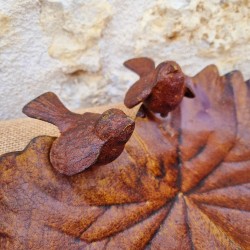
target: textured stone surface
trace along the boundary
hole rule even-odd
[[[176,60],[187,74],[193,75],[206,65],[213,63],[219,66],[221,73],[237,69],[242,71],[247,80],[250,76],[249,64],[250,58],[250,37],[249,26],[250,18],[249,14],[250,2],[245,0],[233,1],[223,1],[215,0],[211,1],[199,0],[160,1],[140,0],[101,0],[86,1],[80,0],[26,0],[20,1],[10,0],[6,1],[0,0],[0,105],[0,119],[6,119],[21,116],[20,110],[25,103],[46,91],[53,91],[62,97],[65,104],[71,108],[85,107],[94,105],[121,101],[125,92],[137,77],[122,66],[123,61],[136,56],[148,56],[154,58],[158,64],[162,60]]]
[[[174,58],[190,73],[210,63],[215,63],[223,71],[229,71],[233,68],[241,68],[246,74],[250,73],[248,68],[250,57],[249,49],[250,33],[250,25],[249,27],[250,17],[249,12],[250,2],[242,0],[238,1],[222,1],[216,0],[210,1],[194,0],[190,1],[182,0],[175,3],[172,1],[158,1],[154,7],[146,11],[143,15],[139,32],[136,38],[136,53],[141,54],[145,54],[154,56],[158,54],[158,58]]]
[[[72,73],[79,71],[97,72],[101,69],[100,60],[99,41],[101,38],[102,33],[111,14],[111,5],[106,2],[106,0],[98,1],[85,1],[79,0],[64,2],[66,1],[58,1],[58,2],[46,0],[41,0],[42,7],[41,8],[41,23],[43,28],[52,39],[48,51],[51,57],[58,59],[64,63],[63,71],[66,73]]]

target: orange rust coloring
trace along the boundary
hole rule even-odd
[[[110,109],[101,114],[93,113],[76,114],[68,110],[54,93],[48,92],[33,100],[24,107],[23,111],[27,116],[49,122],[57,126],[61,132],[61,136],[56,139],[53,144],[50,151],[50,160],[54,168],[58,170],[61,173],[68,175],[73,175],[78,173],[91,166],[103,165],[111,162],[119,156],[123,150],[126,143],[132,134],[135,126],[134,121],[128,117],[125,113],[118,109]]]
[[[169,112],[173,110],[179,105],[182,100],[184,96],[191,98],[193,98],[194,94],[190,88],[185,85],[186,77],[183,73],[180,67],[176,62],[172,61],[166,61],[160,64],[155,68],[155,64],[153,60],[149,58],[144,57],[138,58],[131,59],[125,62],[124,65],[139,75],[140,79],[129,89],[125,97],[124,104],[129,108],[131,108],[142,102],[145,109],[156,113],[160,113],[163,117],[167,116]]]
[[[118,124],[127,124],[126,118],[113,111],[101,115],[89,113],[81,115],[71,113],[63,106],[55,95],[47,93],[26,106],[24,111],[31,116],[46,120],[57,125],[63,134],[57,139],[49,136],[41,136],[33,139],[24,151],[8,153],[0,157],[0,249],[8,250],[69,249],[77,250],[84,249],[98,250],[129,249],[144,250],[189,249],[204,249],[208,250],[221,249],[249,249],[250,243],[250,124],[250,81],[245,82],[240,71],[233,71],[221,77],[215,65],[209,65],[199,73],[186,80],[195,91],[196,97],[191,101],[184,98],[175,113],[167,118],[153,119],[149,116],[144,119],[136,118],[136,129],[121,155],[113,162],[101,167],[92,167],[74,176],[63,175],[53,169],[49,158],[51,148],[56,147],[60,140],[65,140],[65,149],[63,153],[71,159],[75,159],[69,154],[72,146],[72,154],[82,157],[83,142],[92,147],[99,146],[95,142],[99,139],[108,140],[114,137]],[[113,122],[121,118],[121,123]],[[133,125],[128,121],[131,131]],[[109,145],[106,150],[112,151]],[[121,141],[127,138],[126,134]],[[107,156],[101,152],[99,155]]]

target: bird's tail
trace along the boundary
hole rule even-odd
[[[128,68],[136,73],[141,77],[145,76],[152,72],[155,68],[155,64],[153,60],[149,58],[145,57],[141,57],[139,58],[135,58],[128,60],[124,62],[124,66]]]
[[[30,102],[24,106],[23,110],[23,113],[32,118],[33,118],[45,121],[51,123],[55,125],[59,128],[61,132],[67,129],[68,126],[72,117],[76,115],[70,111],[66,108],[55,94],[51,92],[48,92],[41,95]]]

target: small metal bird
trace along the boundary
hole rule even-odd
[[[50,91],[33,100],[24,107],[23,111],[27,116],[48,122],[57,126],[62,134],[53,142],[50,152],[50,160],[54,168],[63,174],[72,175],[76,174],[91,166],[103,165],[113,161],[121,154],[127,141],[128,141],[133,132],[135,126],[134,121],[119,109],[110,109],[101,114],[93,113],[76,114],[70,111],[64,106],[56,95]]]
[[[185,76],[182,71],[179,65],[173,61],[167,61],[160,63],[155,69],[155,64],[153,60],[149,58],[143,57],[141,58],[135,58],[124,62],[124,65],[139,75],[140,79],[136,82],[131,87],[126,94],[124,102],[127,107],[131,108],[142,102],[145,109],[151,111],[155,113],[159,113],[163,117],[167,116],[169,112],[175,109],[179,105],[183,98],[185,96],[189,98],[194,98],[195,96],[193,92],[190,88],[186,86],[185,81]]]

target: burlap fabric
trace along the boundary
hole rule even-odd
[[[57,128],[53,125],[46,122],[41,121],[34,119],[28,118],[19,119],[6,121],[0,121],[0,155],[10,152],[16,151],[20,151],[24,149],[30,141],[33,138],[41,135],[58,136],[59,132]],[[113,108],[118,108],[124,111],[128,115],[133,118],[134,118],[138,110],[138,107],[130,110],[126,108],[123,104],[117,104],[115,105],[111,105],[92,108],[86,109],[81,109],[74,111],[77,113],[92,112],[101,113],[108,109]]]

